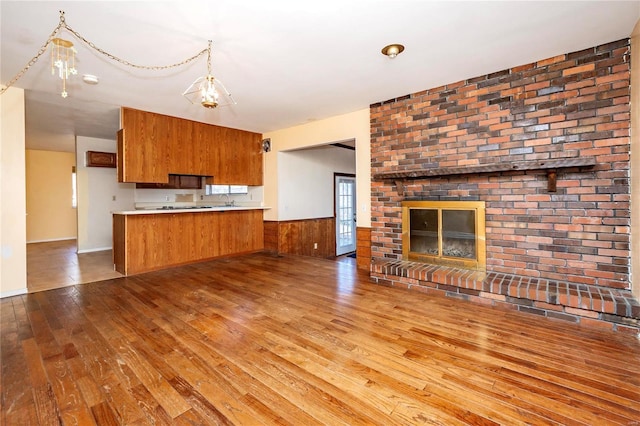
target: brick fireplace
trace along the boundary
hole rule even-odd
[[[461,297],[528,307],[529,311],[583,323],[605,323],[634,332],[640,330],[640,307],[630,294],[630,82],[629,39],[618,41],[419,92],[371,105],[372,226],[371,231],[371,278],[381,283],[454,294]],[[402,203],[409,201],[482,201],[486,207],[486,272],[455,266],[424,267],[423,262],[403,256]]]
[[[451,266],[482,271],[486,270],[485,202],[479,201],[403,201],[402,206],[402,237],[403,259],[431,264]]]

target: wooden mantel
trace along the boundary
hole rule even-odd
[[[452,176],[468,174],[478,174],[513,171],[540,170],[547,170],[548,182],[548,192],[556,192],[556,183],[557,169],[574,168],[586,168],[595,166],[596,162],[594,157],[578,157],[576,158],[566,158],[542,160],[535,160],[464,166],[456,167],[411,169],[394,171],[379,173],[373,175],[373,180],[393,180],[396,182],[398,193],[404,192],[404,180],[435,177]]]

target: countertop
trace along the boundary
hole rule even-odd
[[[129,215],[152,214],[179,213],[192,213],[215,212],[219,212],[249,210],[265,210],[270,209],[270,207],[260,206],[247,206],[238,205],[234,206],[186,206],[166,208],[160,207],[147,207],[134,210],[124,211],[113,211],[112,214],[117,215]]]

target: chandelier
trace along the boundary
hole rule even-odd
[[[193,103],[199,103],[207,108],[236,104],[230,94],[220,80],[214,78],[211,72],[211,43],[209,39],[207,48],[188,58],[176,63],[158,66],[138,65],[118,57],[98,47],[70,27],[65,20],[64,11],[60,11],[60,20],[58,25],[52,32],[49,37],[36,54],[14,78],[0,88],[0,95],[6,92],[8,88],[15,84],[38,60],[47,50],[51,44],[51,70],[53,75],[57,73],[62,82],[62,90],[61,95],[64,99],[68,96],[67,87],[67,81],[70,76],[76,75],[78,71],[75,67],[76,51],[73,42],[57,37],[61,29],[65,29],[83,43],[111,60],[132,68],[156,71],[174,68],[186,65],[196,60],[205,54],[208,54],[207,75],[199,78],[182,94]],[[95,84],[98,79],[94,76],[85,76],[85,80]]]
[[[211,41],[209,39],[207,51],[208,55],[207,68],[207,75],[198,78],[182,93],[191,103],[195,104],[199,103],[204,107],[213,109],[219,106],[227,106],[236,103],[222,82],[213,76],[211,70]]]
[[[62,89],[61,96],[65,99],[68,95],[66,88],[66,82],[70,75],[77,75],[77,70],[75,67],[75,55],[77,52],[73,46],[72,42],[59,38],[53,38],[51,41],[51,71],[52,75],[58,74],[59,77],[62,81]]]

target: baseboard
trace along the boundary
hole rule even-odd
[[[105,247],[101,248],[96,248],[90,249],[78,250],[77,253],[80,254],[94,252],[103,251],[112,250],[112,247]]]
[[[52,242],[61,241],[75,240],[78,238],[74,237],[65,237],[61,238],[49,239],[39,240],[35,240],[27,241],[27,244],[36,243]]]
[[[17,296],[25,294],[27,294],[27,287],[22,289],[13,290],[5,292],[0,292],[0,299],[3,298]]]

